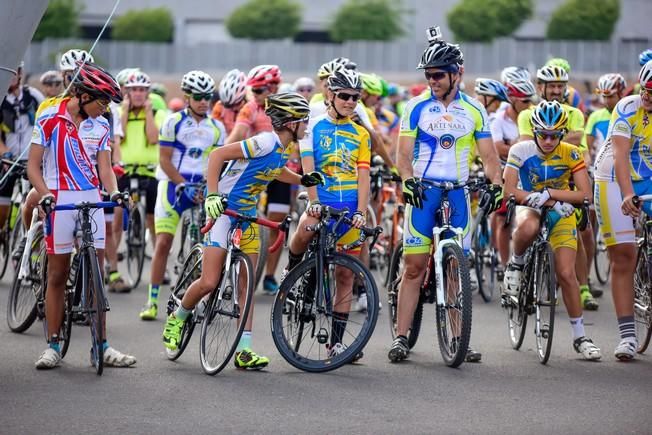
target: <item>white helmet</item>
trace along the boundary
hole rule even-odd
[[[124,86],[128,77],[133,73],[139,71],[139,68],[127,68],[120,70],[115,76],[116,81],[120,86]]]
[[[241,102],[246,97],[246,83],[247,79],[245,73],[237,69],[233,69],[226,74],[221,81],[219,87],[219,96],[224,105],[229,106],[235,105]]]
[[[531,77],[529,71],[522,67],[514,66],[510,66],[503,69],[501,73],[501,81],[504,84],[511,82],[522,81],[530,81]]]
[[[596,91],[600,94],[607,96],[622,91],[626,88],[626,82],[622,75],[617,73],[603,75],[599,78]]]
[[[354,70],[344,68],[340,68],[333,73],[328,79],[328,88],[332,91],[336,91],[342,89],[349,89],[361,91],[362,89],[362,81],[359,74]]]
[[[283,82],[285,83],[281,83],[278,88],[277,94],[285,93],[289,93],[294,91],[293,85],[290,83],[289,83]]]
[[[61,83],[62,81],[62,77],[60,72],[55,70],[51,70],[46,72],[41,75],[39,81],[41,84],[45,84],[49,83],[50,84],[58,82]]]
[[[94,58],[87,51],[80,49],[71,49],[62,55],[59,65],[59,69],[62,71],[71,71],[76,70],[77,66],[76,62],[81,61],[85,63],[87,62],[94,63]]]
[[[181,86],[182,91],[189,94],[212,94],[215,89],[215,83],[212,77],[203,71],[194,70],[185,74],[182,79]]]
[[[639,83],[642,88],[648,90],[652,90],[652,60],[650,60],[642,67],[639,73]]]
[[[546,83],[551,82],[561,82],[568,83],[569,79],[568,73],[562,68],[558,66],[552,65],[547,65],[537,70],[537,81]]]
[[[295,90],[302,88],[313,88],[314,90],[315,84],[314,80],[308,77],[300,77],[294,82],[293,86]]]
[[[144,87],[149,88],[151,85],[151,81],[148,75],[137,69],[130,72],[127,77],[124,84],[125,88],[140,87]]]

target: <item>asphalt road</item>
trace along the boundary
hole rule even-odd
[[[292,368],[277,352],[270,336],[269,315],[272,298],[257,293],[253,348],[273,360],[266,370],[259,372],[241,372],[230,365],[214,378],[204,374],[199,362],[197,333],[179,362],[168,361],[161,342],[163,314],[155,322],[141,322],[137,315],[147,296],[144,285],[129,294],[110,295],[111,310],[108,319],[108,337],[114,347],[137,356],[138,363],[133,369],[108,369],[98,378],[89,364],[89,330],[75,326],[70,349],[61,367],[51,371],[36,371],[33,364],[45,346],[41,324],[37,322],[24,334],[10,333],[5,322],[5,307],[9,289],[7,276],[0,284],[0,434],[85,433],[163,434],[172,433],[375,433],[458,433],[579,434],[652,433],[650,402],[652,395],[652,357],[648,354],[628,363],[617,362],[612,354],[619,337],[609,290],[601,300],[600,311],[585,313],[587,332],[603,350],[602,362],[583,362],[572,349],[570,328],[563,305],[558,308],[552,356],[547,366],[540,365],[535,353],[533,333],[529,330],[521,351],[512,350],[508,341],[505,316],[497,301],[485,305],[478,295],[474,296],[472,345],[484,354],[482,362],[451,369],[444,365],[437,347],[433,306],[427,306],[421,337],[408,361],[397,365],[388,363],[387,353],[391,340],[386,309],[382,310],[373,336],[360,363],[325,374],[307,374]]]

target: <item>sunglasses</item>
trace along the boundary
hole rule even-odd
[[[205,93],[207,94],[191,94],[193,100],[197,102],[204,100],[208,100],[209,101],[212,99],[213,95],[209,93]]]
[[[517,98],[517,100],[523,103],[524,103],[528,104],[532,102],[533,101],[529,98]]]
[[[50,81],[46,81],[48,82],[43,82],[43,85],[48,86],[59,86],[63,84],[63,82],[61,81],[56,81],[52,82]]]
[[[564,132],[562,131],[553,131],[535,130],[534,133],[537,139],[539,140],[552,139],[556,140],[560,139],[564,136]]]
[[[307,88],[298,88],[297,91],[300,92],[312,92],[313,90],[313,88],[309,87]]]
[[[432,79],[436,81],[439,81],[446,77],[449,74],[446,72],[437,72],[431,73],[426,71],[424,73],[426,80],[430,80]]]
[[[641,88],[639,92],[639,93],[641,97],[645,97],[649,99],[652,99],[652,90],[644,89],[646,88]]]
[[[253,88],[251,89],[253,93],[259,95],[269,90],[268,89],[267,87],[262,87],[260,88]]]
[[[353,102],[357,102],[360,98],[360,94],[359,94],[338,93],[336,95],[338,99],[342,100],[343,101],[347,101],[352,100]]]

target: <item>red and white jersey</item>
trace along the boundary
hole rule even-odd
[[[99,188],[99,179],[96,171],[97,155],[99,151],[109,150],[110,126],[104,117],[89,118],[81,122],[78,130],[66,109],[70,98],[63,98],[56,104],[52,104],[41,112],[36,120],[32,136],[32,143],[44,147],[45,151],[43,158],[43,175],[49,190],[67,190],[74,191],[95,189]]]

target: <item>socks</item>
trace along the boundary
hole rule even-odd
[[[583,316],[576,318],[570,318],[570,322],[573,333],[573,339],[575,339],[586,336],[585,335],[585,333],[583,320]]]
[[[330,345],[333,346],[337,343],[341,343],[343,335],[344,334],[349,315],[349,313],[343,313],[333,312],[332,327]]]
[[[150,284],[149,287],[149,302],[156,304],[158,300],[159,289],[160,285],[156,285]]]
[[[581,285],[579,286],[580,290],[580,293],[586,292],[590,291],[590,288],[588,284],[584,284],[586,285]]]
[[[178,319],[184,321],[186,321],[190,314],[191,314],[192,310],[185,309],[181,303],[175,312],[174,311],[174,316]]]
[[[54,334],[50,339],[48,343],[50,348],[51,348],[60,354],[61,352],[60,344],[58,335]]]
[[[525,264],[525,255],[517,255],[514,253],[513,252],[511,259],[511,261],[513,264],[521,266]]]
[[[109,340],[104,340],[102,344],[103,348],[103,351],[106,351],[109,346],[108,341]]]
[[[247,349],[251,348],[252,331],[243,331],[243,332],[235,352],[239,352],[243,350],[243,349]]]
[[[618,323],[621,340],[625,340],[626,339],[634,341],[636,340],[635,327],[634,316],[624,316],[618,318]]]

